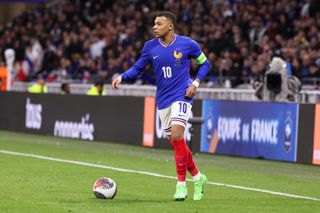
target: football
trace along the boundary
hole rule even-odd
[[[117,191],[117,187],[116,183],[113,179],[106,177],[101,178],[97,179],[93,186],[93,192],[96,198],[101,199],[113,199],[116,195]]]

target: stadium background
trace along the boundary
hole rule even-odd
[[[44,78],[49,82],[59,82],[63,81],[91,83],[100,78],[109,83],[114,75],[125,70],[132,65],[139,55],[143,42],[152,38],[153,34],[151,29],[154,17],[159,10],[170,10],[176,13],[178,18],[177,32],[191,37],[200,43],[204,52],[208,56],[213,68],[202,85],[210,88],[219,87],[248,88],[254,80],[261,79],[272,56],[280,56],[287,62],[289,72],[301,79],[304,88],[313,89],[318,88],[319,67],[320,63],[319,56],[319,1],[258,0],[200,1],[196,2],[186,1],[103,1],[99,0],[85,1],[69,1],[65,0],[45,1],[26,1],[1,1],[6,2],[2,8],[5,19],[10,21],[2,24],[0,29],[1,47],[1,64],[5,61],[3,53],[6,48],[13,48],[16,53],[14,68],[16,80],[24,82],[33,81],[40,77]],[[154,85],[154,75],[148,68],[145,73],[132,83]],[[196,64],[192,64],[190,72],[193,77],[197,69]],[[37,4],[31,2],[47,2],[44,4]],[[9,14],[6,9],[15,16],[4,15]],[[20,2],[9,4],[8,2]]]
[[[318,25],[319,17],[317,1],[292,1],[288,4],[284,1],[218,1],[193,3],[188,1],[167,2],[159,1],[151,3],[147,1],[97,1],[27,1],[3,2],[2,11],[6,9],[12,12],[4,13],[2,23],[7,23],[2,29],[1,40],[2,64],[4,64],[4,49],[13,48],[16,54],[13,66],[14,82],[12,90],[25,91],[37,78],[43,78],[48,84],[50,93],[59,93],[60,82],[70,82],[73,94],[83,94],[89,87],[88,83],[98,80],[108,83],[118,73],[130,66],[138,55],[139,46],[142,38],[146,40],[151,38],[151,32],[147,30],[157,9],[169,9],[177,13],[179,22],[177,28],[178,32],[190,35],[202,44],[204,51],[213,65],[212,70],[202,86],[207,87],[207,91],[199,90],[193,114],[204,119],[203,124],[190,128],[197,131],[188,135],[189,140],[193,139],[193,151],[213,152],[223,154],[310,163],[318,162],[317,121],[317,110],[318,92],[314,96],[305,88],[300,95],[300,102],[313,104],[240,103],[227,101],[210,101],[217,93],[214,88],[222,88],[222,99],[235,99],[239,101],[257,101],[250,86],[253,81],[261,79],[272,56],[280,56],[287,61],[288,72],[300,78],[304,87],[317,87],[317,72],[313,73],[312,66],[320,64],[319,37]],[[59,120],[75,120],[78,116],[82,123],[91,119],[97,122],[92,139],[129,143],[132,139],[137,144],[168,148],[167,144],[158,142],[166,137],[162,135],[153,100],[148,97],[154,95],[154,86],[138,88],[142,84],[153,84],[154,75],[147,71],[132,85],[124,89],[125,93],[114,92],[108,86],[108,96],[133,95],[133,88],[137,88],[134,96],[147,97],[144,104],[143,98],[113,97],[100,98],[89,102],[94,106],[100,106],[101,112],[89,106],[75,110],[73,104],[58,104],[61,108],[52,105],[61,97],[56,96],[38,97],[21,96],[18,104],[8,95],[4,95],[2,107],[7,110],[6,104],[20,106],[19,117],[12,119],[13,113],[3,113],[2,128],[23,131],[30,129],[27,124],[29,108],[40,105],[42,111],[35,115],[43,116],[44,124],[39,132],[65,137],[71,130],[56,130],[56,126],[61,127]],[[137,104],[135,118],[128,113],[123,117],[116,119],[115,115],[122,114],[119,110],[128,105]],[[115,121],[126,121],[127,129],[132,133],[121,139],[121,124]],[[104,120],[98,116],[104,113],[112,125],[102,125]],[[87,97],[78,97],[76,102],[80,105]],[[301,126],[311,126],[308,132],[301,131]],[[257,126],[259,134],[254,137],[254,121]],[[238,132],[230,133],[232,125],[236,125]],[[263,65],[260,71],[255,70],[255,64]],[[301,66],[295,66],[295,60],[302,60]],[[110,130],[114,135],[103,134],[105,129]],[[267,143],[278,144],[269,150]],[[118,18],[110,16],[112,12],[118,12]],[[190,71],[192,76],[196,68],[193,64]],[[83,35],[90,36],[85,45]],[[125,6],[129,6],[126,14],[122,12]],[[246,110],[232,112],[238,107]],[[262,14],[258,7],[270,14]],[[284,153],[292,151],[288,159]],[[109,103],[118,103],[116,112],[114,105]],[[34,99],[39,100],[37,104],[32,104]],[[301,123],[305,117],[309,122]],[[227,97],[230,92],[235,98]],[[61,115],[54,118],[47,115]],[[304,20],[306,24],[303,28],[301,24]],[[254,108],[265,109],[260,112]],[[208,14],[199,15],[207,10]],[[236,92],[240,88],[248,88],[243,90]],[[251,143],[246,148],[246,141]],[[288,145],[281,145],[283,140]],[[227,140],[228,145],[222,149]],[[272,115],[271,111],[279,111]],[[70,25],[76,24],[77,28]],[[303,58],[308,54],[308,59]],[[251,61],[248,66],[247,60]],[[277,126],[271,127],[272,123]]]

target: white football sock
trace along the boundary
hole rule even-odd
[[[177,185],[184,185],[185,186],[186,185],[186,181],[179,181],[178,180]]]
[[[201,173],[199,172],[194,176],[192,177],[194,181],[196,181],[200,180],[200,177]]]

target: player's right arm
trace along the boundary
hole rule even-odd
[[[149,56],[149,52],[147,51],[148,49],[145,44],[142,50],[141,56],[140,57],[134,65],[125,72],[120,75],[117,77],[112,81],[112,85],[113,89],[118,89],[119,86],[122,81],[130,80],[134,79],[140,75],[144,70],[146,66],[150,63]]]

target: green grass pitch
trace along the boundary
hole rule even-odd
[[[188,198],[183,202],[174,202],[172,198],[175,188],[176,179],[153,176],[131,172],[123,172],[114,170],[54,161],[25,156],[19,156],[0,153],[0,213],[27,212],[55,212],[59,213],[64,212],[162,212],[295,212],[320,212],[320,167],[308,165],[222,156],[207,154],[195,154],[194,158],[200,170],[207,175],[210,183],[221,183],[254,188],[314,198],[319,200],[311,200],[233,188],[211,184],[206,185],[203,200],[199,201],[193,201],[193,182],[187,182],[189,194]],[[172,150],[161,150],[103,142],[92,142],[58,138],[47,136],[0,131],[0,151],[3,150],[45,156],[60,159],[76,161],[131,170],[144,171],[169,176],[175,176],[175,168]],[[95,198],[92,192],[92,186],[96,179],[104,176],[113,178],[118,186],[117,196],[112,200],[100,200]]]

